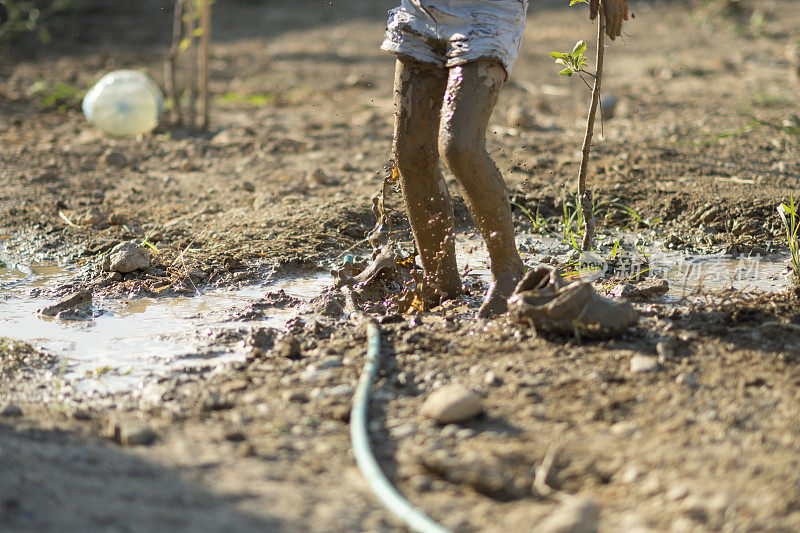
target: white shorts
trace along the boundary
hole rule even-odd
[[[442,67],[450,67],[479,59],[493,59],[499,61],[509,75],[519,53],[529,0],[401,0],[401,5],[390,12],[384,40],[381,49],[388,52],[409,56],[419,61],[438,65]]]

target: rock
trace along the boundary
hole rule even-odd
[[[311,184],[318,185],[327,185],[331,180],[322,168],[318,168],[313,171],[309,173],[307,177],[307,181]]]
[[[430,394],[421,408],[420,413],[423,417],[430,418],[441,424],[458,423],[477,416],[484,411],[480,396],[473,391],[459,384],[452,384],[444,386]]]
[[[393,437],[397,439],[405,439],[411,437],[417,433],[418,427],[415,423],[405,423],[389,429],[389,434]]]
[[[609,430],[612,434],[624,437],[631,437],[638,431],[638,427],[635,423],[627,421],[620,421],[610,426]]]
[[[150,257],[146,249],[133,241],[121,243],[114,247],[104,259],[102,266],[102,270],[112,272],[127,273],[139,270],[144,270],[150,267],[151,262]]]
[[[625,283],[621,283],[612,289],[611,295],[616,298],[639,299],[649,299],[658,298],[664,295],[669,289],[669,285],[668,281],[662,278],[650,278],[635,284]]]
[[[680,373],[676,378],[676,383],[685,385],[691,388],[698,387],[698,381],[696,375],[692,373]]]
[[[596,504],[589,500],[578,497],[567,497],[562,502],[553,512],[542,521],[537,531],[541,533],[593,533],[597,531],[600,509]]]
[[[114,168],[121,168],[127,166],[128,162],[124,154],[113,150],[108,150],[102,155],[101,162],[106,166]]]
[[[660,368],[657,358],[651,356],[635,355],[630,359],[630,369],[632,373],[636,374],[649,373],[658,371]]]
[[[86,308],[92,305],[92,292],[88,290],[80,290],[73,293],[54,304],[43,308],[38,311],[39,315],[51,317],[55,316],[64,311]]]
[[[347,384],[342,384],[331,387],[324,392],[324,396],[329,397],[348,397],[354,395],[354,389],[351,385]]]
[[[297,390],[287,390],[282,392],[281,398],[284,403],[305,403],[308,401],[308,397],[304,391],[295,389]]]
[[[297,338],[292,335],[286,335],[274,346],[272,353],[274,356],[286,358],[295,360],[301,358],[301,352],[300,343]]]
[[[96,208],[92,208],[88,210],[88,211],[77,217],[76,222],[81,225],[91,226],[94,225],[101,225],[107,222],[108,220],[106,213]]]
[[[150,445],[156,440],[157,436],[155,432],[146,424],[142,423],[131,423],[129,424],[124,424],[119,427],[119,442],[124,445]]]
[[[494,371],[489,370],[484,377],[484,384],[488,386],[498,386],[502,384],[502,380],[496,375]]]
[[[241,183],[241,185],[242,189],[248,192],[254,192],[256,188],[254,184],[249,181],[245,181]]]
[[[21,408],[15,404],[11,403],[8,403],[0,409],[0,417],[12,418],[13,417],[19,417],[23,415]]]

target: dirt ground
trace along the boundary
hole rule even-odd
[[[370,197],[379,189],[391,152],[393,59],[377,51],[391,0],[315,2],[301,8],[286,0],[219,2],[215,11],[210,87],[214,96],[211,132],[195,135],[165,126],[141,139],[109,139],[86,124],[73,90],[54,91],[58,83],[85,91],[103,73],[120,68],[145,68],[161,83],[170,34],[170,2],[153,0],[135,3],[88,2],[54,29],[56,45],[11,47],[0,61],[0,239],[5,257],[74,265],[81,273],[52,297],[96,282],[95,297],[175,296],[205,285],[226,286],[333,267],[350,248],[365,255],[364,237],[374,224]],[[539,337],[506,322],[474,320],[478,286],[471,296],[421,315],[400,316],[375,304],[389,361],[376,386],[370,431],[380,463],[402,494],[445,527],[461,531],[532,531],[559,506],[559,495],[576,494],[597,504],[600,531],[796,531],[800,529],[800,313],[794,293],[759,295],[729,291],[695,302],[638,301],[643,319],[620,338],[602,341]],[[52,355],[0,343],[0,406],[14,404],[0,419],[0,529],[7,531],[391,531],[404,529],[373,497],[353,462],[347,421],[355,384],[363,364],[365,334],[361,326],[337,315],[307,314],[280,331],[238,339],[254,347],[246,361],[163,377],[124,394],[82,395],[61,390]],[[762,254],[786,251],[775,205],[798,193],[800,85],[796,76],[800,13],[793,0],[697,1],[632,2],[624,36],[607,49],[604,93],[617,100],[614,116],[605,120],[589,171],[598,197],[630,206],[635,216],[608,211],[601,224],[611,236],[632,234],[695,253]],[[516,204],[543,217],[558,216],[573,191],[588,92],[580,81],[559,77],[547,51],[564,50],[594,34],[584,8],[548,1],[531,7],[522,53],[494,114],[488,141]],[[463,424],[440,427],[419,417],[420,406],[431,390],[457,381],[480,393],[486,414]],[[152,270],[111,278],[99,270],[103,255],[121,241],[147,238],[158,250]],[[535,468],[557,448],[548,483],[557,493],[546,498],[531,488]],[[640,354],[659,358],[655,372],[633,373],[630,360]],[[397,194],[388,203],[396,228],[409,237]],[[455,208],[461,231],[473,225],[459,199]],[[520,230],[536,229],[519,207],[514,207]]]

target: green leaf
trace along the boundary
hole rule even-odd
[[[558,59],[554,61],[556,62],[555,63],[559,65],[568,66],[568,62],[563,59]]]
[[[559,74],[565,76],[572,76],[573,72],[573,70],[569,68],[567,68],[565,69],[560,71]]]
[[[573,49],[572,54],[573,57],[577,57],[581,56],[586,52],[587,48],[587,44],[582,40],[576,43]]]
[[[579,3],[587,3],[588,5],[589,1],[587,0],[571,0],[569,6],[572,6]]]
[[[555,52],[549,52],[549,54],[553,59],[557,59],[562,58],[566,56],[566,54]]]

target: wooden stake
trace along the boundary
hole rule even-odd
[[[172,41],[167,61],[165,65],[165,77],[168,96],[171,100],[173,106],[172,115],[175,120],[176,125],[180,126],[183,122],[183,120],[179,98],[177,94],[176,83],[176,61],[180,51],[180,45],[184,35],[183,19],[185,10],[185,4],[186,0],[177,0],[173,17],[173,26]]]
[[[195,31],[196,25],[195,4],[195,0],[188,0],[187,19],[187,36],[189,40],[189,46],[186,51],[189,56],[188,76],[189,92],[189,113],[188,122],[191,130],[196,130],[197,126],[197,106],[198,90],[197,83],[198,57]]]
[[[203,113],[201,127],[203,131],[207,130],[209,123],[209,65],[210,51],[211,29],[211,15],[210,0],[203,0],[201,23],[202,31],[202,41],[201,86],[201,97],[203,104]]]
[[[593,247],[595,224],[592,202],[592,191],[586,188],[586,176],[587,172],[597,106],[599,101],[603,67],[605,18],[602,1],[598,7],[598,26],[596,68],[585,135],[582,148],[578,184],[579,203],[584,222],[585,230],[582,245],[583,251],[590,251]]]

